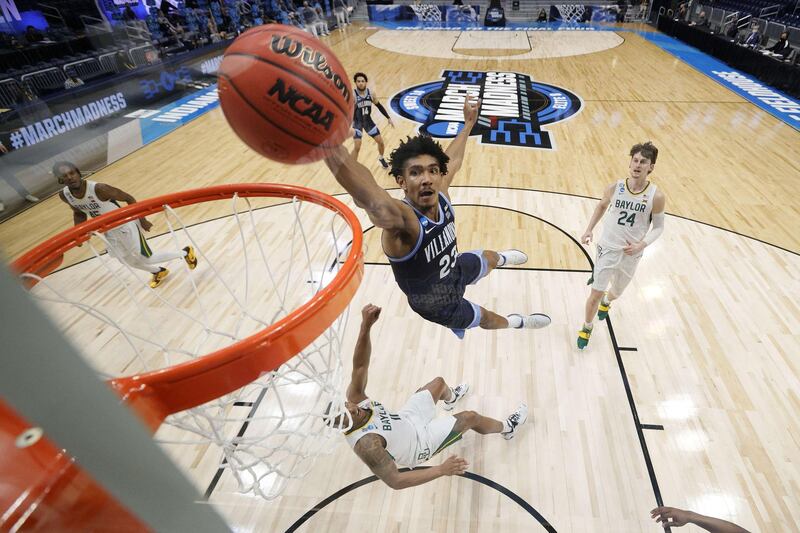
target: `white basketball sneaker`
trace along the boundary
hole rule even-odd
[[[523,401],[514,412],[510,414],[504,423],[504,429],[501,433],[504,439],[509,440],[513,438],[520,426],[524,424],[528,417],[528,405]],[[509,428],[506,431],[505,428]]]
[[[501,267],[512,265],[521,265],[527,262],[528,258],[526,254],[520,250],[512,249],[500,251],[497,253],[502,256],[505,260],[502,265],[498,265]]]
[[[548,315],[541,313],[534,313],[528,315],[512,314],[508,315],[509,317],[513,316],[520,317],[522,324],[515,329],[541,329],[550,325],[551,319]]]
[[[442,406],[443,410],[449,411],[453,410],[456,402],[457,402],[467,393],[469,389],[469,385],[467,383],[463,383],[456,386],[451,389],[454,393],[454,397],[452,401],[443,401]]]

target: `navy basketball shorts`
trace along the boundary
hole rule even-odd
[[[425,319],[449,328],[459,337],[463,339],[465,330],[476,327],[480,324],[481,316],[481,307],[465,299],[464,294],[466,287],[476,283],[488,273],[488,264],[482,254],[482,250],[475,250],[459,254],[455,265],[447,277],[431,287],[431,293],[419,298],[409,298],[409,302],[412,309]]]
[[[362,130],[367,132],[367,134],[374,138],[378,135],[380,135],[380,131],[377,126],[371,119],[367,119],[362,122],[357,121],[353,123],[354,135],[354,139],[360,139],[364,136]]]

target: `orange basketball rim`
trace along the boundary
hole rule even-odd
[[[110,212],[65,231],[34,248],[12,264],[14,271],[45,277],[61,265],[65,252],[88,240],[94,232],[104,232],[120,225],[163,210],[167,206],[174,208],[205,202],[240,197],[295,198],[325,207],[343,218],[352,231],[352,244],[335,278],[287,316],[251,336],[205,356],[172,367],[128,377],[112,379],[108,383],[154,432],[167,416],[205,403],[243,387],[265,373],[275,369],[301,351],[325,331],[348,306],[363,277],[362,227],[355,214],[342,202],[324,193],[298,186],[259,183],[255,184],[228,184],[170,194],[142,201]],[[31,455],[14,446],[15,439],[30,425],[0,400],[0,446],[4,451],[3,464],[8,483],[0,496],[0,503],[9,503],[1,510],[0,529],[16,523],[36,529],[67,526],[74,519],[74,525],[113,523],[136,530],[147,528],[111,498],[108,493],[79,468],[66,452],[44,438],[30,449]],[[72,494],[68,499],[58,496],[65,490]],[[36,508],[40,516],[29,516]]]
[[[332,196],[304,187],[263,183],[259,184],[228,184],[160,196],[118,209],[63,232],[36,247],[15,261],[12,266],[17,273],[29,273],[44,277],[59,266],[66,251],[88,240],[93,232],[103,232],[120,225],[163,210],[164,206],[179,207],[238,196],[249,197],[295,198],[325,207],[343,217],[352,230],[352,244],[343,265],[335,278],[309,300],[287,316],[258,333],[203,357],[172,367],[134,376],[110,380],[110,385],[142,418],[154,431],[168,415],[205,403],[244,386],[263,374],[276,368],[309,345],[345,310],[360,284],[363,274],[362,228],[355,214],[344,204]]]

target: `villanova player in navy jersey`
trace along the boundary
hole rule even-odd
[[[373,105],[380,111],[382,115],[388,119],[388,124],[394,127],[393,121],[374,93],[367,87],[368,79],[366,75],[362,72],[357,72],[354,76],[354,81],[356,85],[355,95],[356,99],[355,104],[353,125],[354,133],[354,144],[353,157],[357,159],[361,146],[363,134],[362,130],[367,132],[377,143],[379,154],[379,161],[383,167],[388,169],[388,164],[384,157],[385,149],[385,145],[379,130],[371,117],[371,109]]]
[[[406,195],[402,200],[396,200],[377,184],[369,170],[357,162],[342,146],[332,150],[325,160],[337,180],[351,195],[358,206],[365,209],[371,221],[383,230],[381,238],[383,249],[391,263],[397,283],[406,295],[411,308],[424,318],[452,329],[462,339],[464,330],[479,326],[485,329],[524,328],[538,329],[549,325],[551,319],[545,314],[514,314],[503,316],[463,299],[466,286],[477,282],[494,268],[525,263],[528,256],[517,250],[496,251],[484,250],[459,253],[456,242],[455,213],[448,194],[448,188],[462,164],[469,134],[478,117],[479,101],[467,99],[464,105],[465,126],[444,152],[439,143],[427,136],[420,135],[403,142],[391,155],[391,172]]]

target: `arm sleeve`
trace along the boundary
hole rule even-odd
[[[388,119],[390,118],[386,110],[382,104],[380,102],[376,101],[374,104],[375,106],[378,110],[384,117]]]
[[[664,227],[665,213],[657,213],[652,215],[652,227],[643,240],[648,246],[661,236],[663,232]]]

